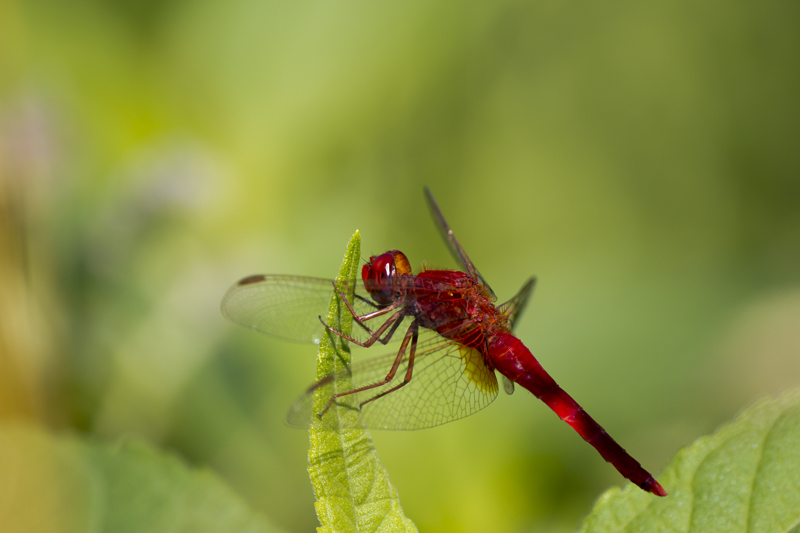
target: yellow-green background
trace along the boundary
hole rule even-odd
[[[425,209],[421,187],[431,186],[458,237],[502,300],[512,296],[530,274],[539,275],[539,286],[517,332],[557,380],[645,466],[656,474],[677,450],[731,417],[753,399],[800,383],[800,6],[791,2],[671,2],[667,3],[258,1],[4,0],[0,10],[0,417],[44,424],[58,432],[87,432],[109,441],[135,435],[219,473],[246,501],[289,531],[310,531],[316,524],[306,466],[307,433],[283,426],[285,409],[313,377],[315,348],[268,339],[224,322],[217,308],[222,294],[237,278],[258,272],[334,276],[351,233],[361,230],[364,256],[391,248],[404,249],[414,265],[454,266]],[[465,420],[422,432],[374,432],[374,440],[409,517],[424,531],[571,531],[602,490],[624,480],[581,439],[524,390]]]

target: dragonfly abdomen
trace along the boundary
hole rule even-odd
[[[640,464],[629,454],[570,396],[566,393],[544,369],[521,341],[509,333],[499,332],[491,337],[488,342],[489,354],[496,369],[510,379],[528,390],[552,409],[557,415],[574,429],[626,478],[645,490],[660,496],[667,496],[666,492],[650,473],[643,469]]]

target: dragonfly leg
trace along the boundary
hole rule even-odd
[[[414,330],[409,353],[408,368],[405,376],[402,382],[395,386],[368,399],[361,403],[359,407],[361,408],[368,403],[376,400],[390,393],[395,391],[408,384],[411,380],[413,372],[413,368],[415,357],[415,353],[418,336],[418,330],[415,322],[413,325]],[[388,380],[378,385],[384,384],[392,380],[387,376]]]
[[[363,302],[368,305],[377,309],[380,307],[374,302],[369,299],[364,297],[357,294],[354,294],[354,298],[361,300]]]
[[[364,342],[359,341],[354,338],[339,331],[325,323],[321,316],[319,318],[320,321],[327,330],[359,346],[366,347],[372,346],[375,342],[379,341],[383,344],[386,344],[396,330],[406,313],[404,309],[397,311],[391,316],[375,331],[370,330],[367,326],[362,324],[362,326],[371,336]],[[387,330],[390,326],[394,326],[392,328],[383,339],[380,338]]]
[[[402,320],[397,320],[383,338],[379,338],[378,341],[385,345],[389,342],[398,328],[402,322]]]
[[[366,315],[354,316],[354,321],[368,333],[372,336],[375,333],[363,322],[379,316],[380,316],[396,309],[401,304],[393,304],[388,307]],[[397,321],[393,327],[387,332],[385,338],[378,338],[377,340],[383,344],[387,344],[395,332],[397,328],[402,321]]]
[[[374,312],[363,315],[359,315],[352,306],[346,296],[345,293],[336,286],[335,282],[332,282],[335,290],[353,317],[358,321],[368,320],[377,316],[384,314],[390,310],[395,308],[403,302],[398,301],[387,307],[378,310]],[[377,304],[374,303],[365,298],[355,294],[354,297],[359,299],[372,306],[378,308]]]
[[[410,381],[413,367],[413,363],[418,335],[418,325],[415,320],[409,327],[399,349],[396,357],[390,370],[382,381],[341,393],[333,395],[324,409],[317,416],[322,418],[335,401],[342,397],[379,387],[387,384],[392,381],[403,359],[407,347],[411,341],[409,364],[409,368],[404,379],[403,383],[368,400],[362,403],[361,406],[382,396],[404,385]]]
[[[373,334],[372,330],[364,324],[364,322],[390,312],[399,307],[403,304],[402,300],[398,300],[386,307],[377,309],[376,311],[362,315],[358,315],[343,292],[337,287],[333,281],[334,289],[338,294],[351,314],[357,324],[364,329],[371,335]],[[377,308],[377,304],[357,295],[353,295],[357,298]],[[391,335],[385,340],[380,340],[385,345],[391,337]]]

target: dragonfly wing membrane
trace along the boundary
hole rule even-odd
[[[409,363],[408,353],[404,354],[395,376],[389,383],[357,393],[357,404],[362,404],[361,413],[364,425],[370,429],[413,430],[432,427],[468,416],[489,405],[497,397],[498,385],[494,372],[485,365],[481,354],[437,335],[429,340],[418,344],[410,382],[373,401],[369,400],[401,384],[406,377]],[[329,376],[319,383],[346,383],[353,389],[381,382],[385,379],[396,358],[396,352],[355,364],[338,374]],[[307,426],[312,418],[312,407],[315,385],[292,406],[287,418],[290,425]],[[352,409],[353,401],[344,396],[341,403]],[[327,412],[322,421],[331,426]]]
[[[296,342],[309,343],[318,343],[325,331],[318,317],[326,314],[334,288],[333,281],[321,278],[277,275],[257,275],[244,278],[228,290],[223,299],[221,306],[222,314],[233,322],[268,335]],[[360,294],[361,298],[355,298],[352,304],[357,313],[362,314],[374,311],[376,308],[368,303],[369,299]]]
[[[512,381],[508,378],[506,376],[502,375],[502,380],[504,388],[504,390],[507,395],[511,395],[513,394],[515,390],[515,386],[513,381]]]
[[[509,326],[512,332],[522,313],[525,309],[535,287],[536,281],[536,277],[531,277],[514,297],[497,308],[500,312],[508,316]]]
[[[426,187],[424,188],[430,211],[439,231],[453,256],[463,267],[465,272],[471,276],[479,280],[484,286],[492,297],[496,298],[495,294],[487,282],[474,265],[456,238],[445,219],[437,203],[430,190]]]

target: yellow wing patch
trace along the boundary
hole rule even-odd
[[[459,349],[461,357],[465,366],[464,372],[472,383],[482,392],[494,394],[498,391],[498,383],[494,371],[487,366],[482,355],[478,350],[461,345]]]

